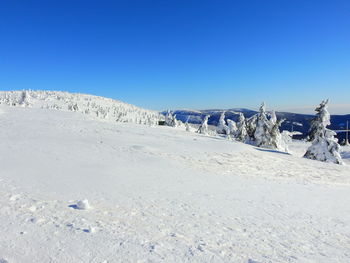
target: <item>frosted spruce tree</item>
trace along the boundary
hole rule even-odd
[[[266,108],[265,103],[262,103],[261,107],[260,105],[259,114],[258,112],[257,117],[256,128],[254,134],[254,139],[256,146],[261,147],[265,147],[269,148],[272,146],[271,139],[271,133],[270,135],[271,126],[269,120],[267,119],[266,112]]]
[[[265,102],[260,106],[259,112],[256,116],[256,126],[253,138],[253,140],[256,146],[261,147],[269,148],[284,151],[288,151],[286,142],[279,129],[284,120],[277,120],[276,116],[275,111],[271,111],[268,119],[267,116],[265,106]]]
[[[316,112],[316,117],[314,120],[315,131],[314,135],[314,139],[311,146],[308,149],[304,156],[309,159],[317,160],[325,162],[330,162],[338,164],[343,164],[343,162],[340,153],[340,146],[337,139],[333,137],[336,133],[326,128],[330,123],[330,115],[327,109],[328,100],[324,100],[315,110]]]
[[[173,114],[172,123],[173,128],[174,127],[178,127],[180,125],[180,121],[177,121],[176,117],[176,113],[174,116]]]
[[[269,120],[272,125],[273,125],[277,122],[277,118],[276,114],[274,110],[272,110],[269,115],[270,117],[270,119]]]
[[[200,126],[199,127],[197,132],[201,134],[208,135],[209,133],[208,124],[208,120],[210,116],[211,115],[206,115],[203,120]]]
[[[318,124],[320,121],[318,118],[320,117],[316,115],[315,118],[313,118],[310,122],[310,127],[308,132],[307,141],[312,142],[315,138],[317,131]]]
[[[78,110],[79,112],[79,108],[77,103],[73,103],[75,104],[69,104],[68,106],[68,110],[77,112]]]
[[[254,140],[254,136],[256,128],[257,120],[257,114],[254,115],[246,120],[246,126],[248,137],[249,140],[252,141]]]
[[[28,106],[30,101],[30,96],[28,91],[27,90],[23,90],[20,95],[20,97],[18,103],[20,105],[24,107]]]
[[[238,141],[245,142],[248,135],[247,132],[245,118],[243,114],[244,113],[239,113],[239,117],[238,121],[237,126],[236,138]]]
[[[237,128],[236,122],[230,119],[227,120],[228,126],[227,135],[233,136],[234,137],[236,136]]]
[[[283,151],[288,152],[288,149],[287,144],[279,129],[281,125],[284,121],[284,119],[276,120],[277,121],[271,122],[271,128],[270,132],[271,138],[271,148]]]
[[[217,128],[217,133],[220,134],[227,134],[225,135],[229,134],[229,128],[226,124],[225,119],[225,111],[223,111],[220,116],[220,117]]]
[[[173,115],[171,111],[169,110],[167,110],[167,112],[165,116],[165,125],[173,127],[177,126],[176,125],[176,115]]]
[[[279,128],[284,121],[284,119],[278,120],[277,119],[275,111],[273,109],[270,114],[270,120],[269,118],[270,123],[270,127],[271,145],[272,146],[271,148],[283,151],[288,151],[288,148],[285,140],[284,139],[284,138],[280,132]]]

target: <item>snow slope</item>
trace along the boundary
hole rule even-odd
[[[168,127],[152,127],[130,123],[100,122],[91,116],[72,112],[43,109],[1,106],[0,114],[0,262],[250,262],[348,262],[350,258],[350,148],[343,153],[347,165],[343,166],[300,158],[308,145],[301,142],[295,142],[290,147],[292,155],[261,149],[216,137],[208,137]],[[90,209],[79,209],[78,200],[89,200]]]
[[[132,105],[108,98],[76,93],[72,93],[55,91],[42,91],[25,90],[21,91],[0,91],[0,104],[12,106],[30,107],[52,109],[78,112],[92,116],[98,119],[102,119],[107,121],[120,122],[127,122],[152,125],[157,125],[159,120],[163,119],[163,116],[157,112],[143,109]]]

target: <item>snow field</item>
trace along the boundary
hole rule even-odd
[[[151,127],[127,123],[111,123],[96,121],[89,116],[77,113],[42,109],[1,107],[0,131],[0,261],[15,262],[245,262],[347,262],[350,257],[350,182],[349,149],[345,148],[343,156],[347,165],[343,166],[300,158],[309,144],[295,141],[290,147],[291,155],[258,148],[217,137],[208,137],[168,127]],[[86,199],[90,202],[91,210],[75,209],[79,201]]]

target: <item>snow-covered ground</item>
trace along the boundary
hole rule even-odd
[[[290,148],[292,155],[258,148],[217,137],[208,137],[168,127],[152,127],[129,123],[103,122],[95,120],[89,114],[42,109],[1,106],[0,111],[0,262],[240,262],[350,262],[350,147],[344,149],[345,166],[330,164],[301,158],[309,144],[294,141]],[[86,198],[90,204],[82,202]]]

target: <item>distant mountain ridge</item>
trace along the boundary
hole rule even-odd
[[[238,113],[242,112],[247,119],[257,113],[257,111],[252,110],[244,108],[232,108],[230,109],[218,109],[196,110],[176,110],[172,111],[176,116],[177,119],[186,122],[188,118],[190,123],[197,124],[201,122],[205,115],[210,115],[208,123],[215,126],[218,124],[219,119],[222,112],[225,111],[225,120],[230,119],[234,121],[238,121]],[[276,115],[278,119],[285,119],[281,126],[281,130],[298,131],[304,135],[298,137],[301,138],[306,137],[310,126],[310,122],[314,117],[314,115],[308,114],[302,114],[286,112],[280,112],[276,111]],[[340,130],[345,129],[346,125],[346,121],[350,121],[350,114],[345,115],[331,115],[331,125],[328,127],[333,130]],[[336,136],[341,140],[345,137],[345,133],[340,133]],[[162,112],[163,114],[166,112]]]

